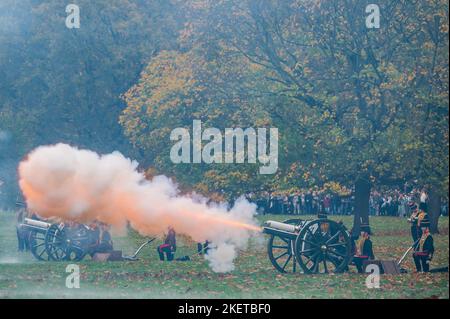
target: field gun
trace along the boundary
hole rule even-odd
[[[45,221],[27,218],[18,226],[27,236],[30,250],[34,257],[39,260],[50,260],[59,261],[63,260],[76,261],[82,260],[88,252],[93,242],[92,231],[88,226],[81,224],[77,224],[74,226],[62,223],[50,223]]]
[[[283,273],[294,272],[302,272],[306,274],[327,273],[339,273],[347,270],[352,256],[351,252],[352,248],[350,235],[343,224],[326,218],[320,218],[313,220],[290,219],[283,222],[273,221],[266,221],[263,226],[263,232],[270,236],[267,246],[268,257],[275,269]]]

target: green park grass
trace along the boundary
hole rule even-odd
[[[365,284],[366,276],[357,274],[353,266],[350,273],[330,275],[279,274],[272,266],[267,256],[266,249],[267,237],[251,241],[247,249],[239,252],[234,271],[226,274],[214,273],[203,258],[199,256],[193,256],[191,261],[160,262],[157,257],[156,246],[161,241],[156,241],[143,250],[138,261],[94,262],[88,257],[79,263],[81,276],[79,289],[70,289],[65,287],[67,262],[41,262],[34,260],[30,253],[18,253],[14,224],[13,212],[0,212],[0,298],[372,298],[449,298],[449,273],[419,274],[414,272],[412,257],[409,255],[402,266],[408,270],[408,274],[394,275],[381,275],[380,289],[368,289]],[[371,217],[371,223],[374,234],[372,238],[377,259],[399,259],[410,243],[409,228],[405,219],[390,217]],[[435,236],[436,253],[431,268],[448,265],[449,253],[448,218],[441,217],[440,222],[440,234]],[[126,237],[114,237],[115,248],[123,251],[124,255],[131,255],[145,239],[130,230]],[[196,250],[195,243],[179,236],[177,256],[192,255]],[[268,219],[283,220],[293,216],[267,215],[257,217],[262,222]],[[332,218],[338,220],[343,220],[346,225],[351,225],[352,216]]]

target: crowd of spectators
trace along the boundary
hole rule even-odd
[[[246,198],[257,205],[259,214],[283,214],[306,215],[316,214],[322,210],[331,215],[352,215],[354,211],[355,201],[354,191],[350,190],[347,194],[341,194],[326,190],[306,190],[308,191],[288,192],[268,192],[250,193],[246,194]],[[369,201],[369,214],[373,216],[391,216],[406,217],[410,215],[408,203],[412,201],[418,202],[428,203],[429,197],[427,190],[425,188],[411,187],[406,182],[403,188],[393,188],[373,189],[370,194]],[[441,214],[448,217],[448,200],[442,200],[441,209]]]

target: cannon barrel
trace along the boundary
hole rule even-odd
[[[292,233],[298,233],[300,229],[300,227],[295,225],[285,223],[274,221],[268,220],[270,221],[266,221],[264,225],[264,229],[272,229],[289,232]]]
[[[25,218],[24,221],[24,225],[31,226],[37,228],[44,229],[48,229],[51,225],[52,224],[42,221],[40,221],[28,218]]]
[[[264,223],[263,228],[263,232],[267,234],[285,237],[292,239],[296,238],[299,232],[301,227],[299,226],[285,223],[274,221],[269,220]]]

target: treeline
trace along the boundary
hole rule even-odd
[[[301,188],[333,182],[355,187],[357,212],[367,212],[369,191],[373,184],[395,184],[414,179],[429,187],[437,197],[448,192],[448,1],[376,1],[380,9],[380,29],[367,29],[365,8],[371,2],[356,0],[277,0],[173,1],[89,1],[73,1],[81,6],[81,29],[71,30],[64,28],[64,4],[47,5],[37,1],[10,2],[15,11],[8,19],[24,14],[14,32],[1,31],[1,58],[12,61],[1,68],[2,88],[0,99],[0,125],[7,128],[19,145],[18,156],[38,144],[65,141],[104,152],[119,149],[152,168],[150,174],[164,173],[174,177],[187,188],[217,197],[231,198],[249,191]],[[191,128],[193,119],[200,119],[205,127],[277,127],[280,133],[279,150],[279,169],[275,175],[258,175],[259,164],[174,165],[169,158],[171,129],[178,127]],[[13,11],[1,9],[2,22],[6,13]],[[26,3],[34,9],[26,14]]]
[[[114,0],[41,1],[31,0],[2,0],[0,6],[0,177],[4,183],[0,190],[0,206],[13,204],[18,193],[16,171],[17,163],[25,154],[38,145],[61,142],[88,148],[104,153],[119,150],[134,158],[139,157],[123,133],[118,117],[126,105],[120,96],[136,82],[145,64],[162,50],[177,49],[176,37],[184,21],[174,4],[165,0],[140,1]],[[80,29],[68,29],[65,24],[67,15],[65,8],[70,2],[80,6]]]
[[[194,186],[200,192],[225,194],[230,197],[249,191],[267,190],[271,191],[320,185],[332,181],[355,187],[357,219],[367,219],[370,188],[374,185],[396,185],[412,179],[429,187],[433,202],[439,203],[439,196],[446,194],[448,187],[448,4],[444,1],[378,1],[380,12],[380,29],[367,28],[365,9],[369,1],[338,0],[278,1],[237,0],[233,1],[184,1],[187,22],[178,39],[181,49],[161,52],[149,62],[137,84],[125,94],[127,106],[120,120],[133,144],[145,153],[157,169],[177,177],[180,181]],[[170,127],[191,127],[193,118],[201,120],[206,128],[275,126],[280,132],[278,174],[269,176],[258,174],[257,165],[173,165],[169,158],[169,144]]]

